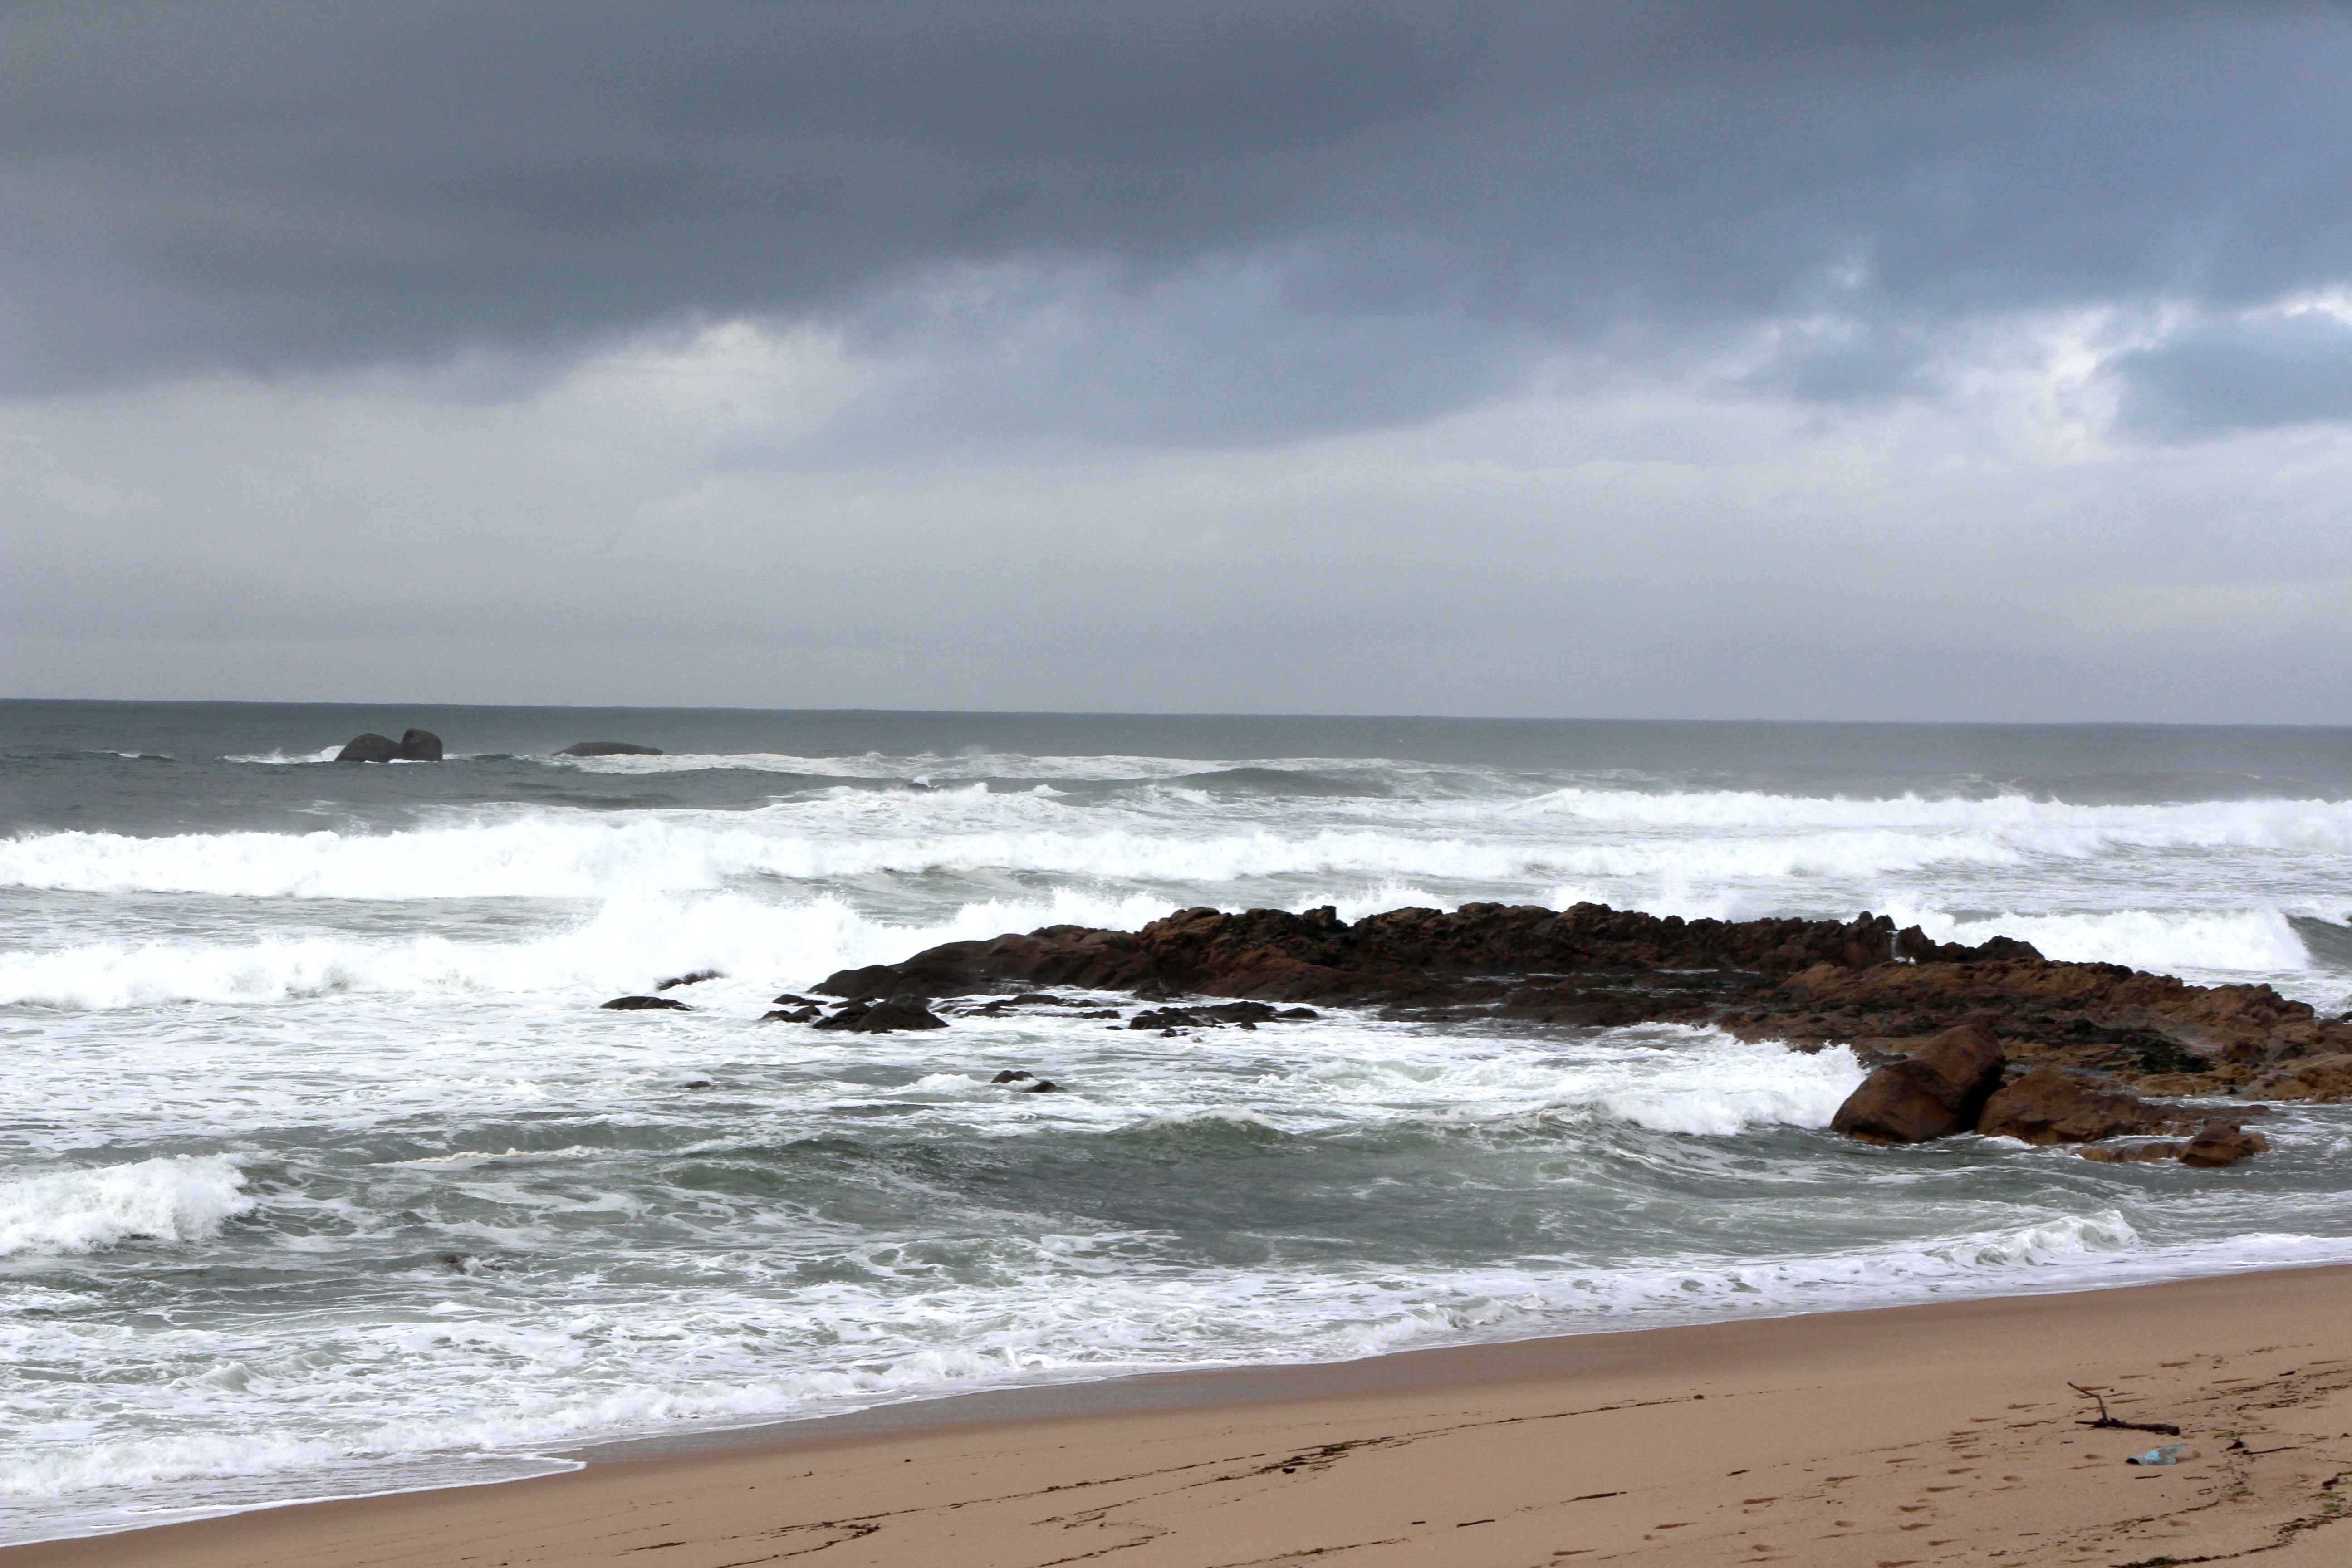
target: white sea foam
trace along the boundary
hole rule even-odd
[[[780,905],[730,892],[701,896],[637,895],[608,899],[590,919],[520,942],[461,941],[436,935],[387,939],[328,936],[205,943],[87,944],[58,950],[0,953],[0,1002],[81,1010],[117,1009],[180,1002],[253,1004],[348,994],[523,997],[590,991],[641,991],[662,977],[704,969],[769,979],[767,984],[810,984],[840,967],[898,961],[927,946],[1060,922],[1133,928],[1172,910],[1164,899],[1096,897],[1066,889],[1044,898],[975,900],[933,924],[911,925],[878,921],[832,896]]]
[[[244,1193],[244,1178],[234,1161],[222,1155],[152,1158],[127,1164],[43,1173],[0,1180],[0,1255],[86,1253],[139,1239],[182,1244],[213,1237],[227,1219],[255,1208],[257,1200]]]
[[[222,758],[223,762],[272,765],[287,765],[332,762],[341,750],[340,746],[331,745],[314,752],[288,755],[282,750],[263,753],[226,755]]]
[[[1859,1151],[1818,1132],[1862,1070],[1846,1052],[1799,1056],[1703,1030],[1452,1030],[1334,1008],[1312,1022],[1171,1037],[1033,1014],[856,1040],[752,1022],[775,992],[944,941],[1060,922],[1131,929],[1182,902],[1381,909],[1495,898],[1734,916],[1881,910],[1948,941],[2021,935],[2055,956],[2308,982],[2314,972],[2289,917],[2352,915],[2352,806],[2295,800],[2136,806],[1537,786],[1511,772],[1307,757],[1243,762],[971,756],[593,759],[558,765],[602,774],[772,772],[777,800],[753,810],[573,810],[520,805],[425,811],[376,833],[26,836],[0,843],[0,1007],[22,1116],[4,1129],[28,1162],[0,1190],[0,1363],[22,1372],[0,1488],[34,1510],[17,1539],[80,1525],[126,1494],[160,1510],[520,1473],[532,1449],[614,1434],[817,1413],[971,1387],[1187,1364],[1327,1359],[1440,1341],[2074,1285],[2352,1257],[2338,1185],[2346,1113],[2311,1107],[2273,1117],[2273,1152],[2218,1186],[2181,1168],[2111,1168],[1963,1140],[1926,1150]],[[597,1014],[593,1002],[700,968],[726,977],[676,993],[699,1013]],[[1186,776],[1237,769],[1337,774],[1360,791],[1248,789]],[[160,1278],[202,1260],[205,1311],[151,1318]],[[98,1168],[85,1151],[248,1150]],[[1009,1066],[1052,1077],[1065,1093],[1021,1097],[988,1081]],[[975,779],[1055,780],[1066,793],[991,792]],[[851,787],[896,776],[947,788]]]
[[[74,1010],[108,1010],[185,1003],[252,1005],[341,994],[502,997],[638,991],[668,975],[711,968],[772,986],[809,984],[837,968],[897,961],[930,945],[1061,923],[1132,930],[1173,910],[1174,900],[1145,895],[1107,897],[1066,888],[1042,897],[972,900],[934,922],[913,924],[876,919],[835,894],[777,902],[743,893],[634,894],[606,899],[592,915],[509,942],[423,934],[403,938],[341,935],[128,944],[104,942],[0,952],[0,1003]],[[2030,941],[2053,959],[2122,963],[2153,971],[2278,973],[2310,964],[2302,939],[2279,910],[2198,913],[2137,911],[2059,915],[2005,914],[1966,920],[1890,902],[1888,911],[1941,941],[1976,942],[2001,933]],[[1391,884],[1341,906],[1350,919],[1406,903],[1446,903],[1418,889]]]
[[[2031,914],[2009,912],[1965,921],[1937,912],[1896,911],[1898,919],[1916,919],[1927,934],[1938,941],[1977,943],[1997,934],[2030,942],[2047,957],[2069,962],[2121,963],[2162,973],[2190,970],[2270,973],[2305,968],[2312,961],[2305,942],[2280,910],[2164,911],[2128,910],[2089,913]]]
[[[1817,882],[2177,850],[2263,851],[2336,858],[2352,852],[2352,803],[2231,802],[2162,806],[2078,806],[2031,801],[1819,800],[1723,792],[1664,795],[1566,790],[1529,801],[1288,803],[1242,827],[1231,802],[1086,807],[1033,793],[992,794],[976,785],[918,795],[847,790],[751,812],[480,812],[471,820],[394,833],[198,834],[142,838],[102,833],[34,834],[0,843],[0,886],[103,892],[163,891],[246,897],[385,900],[496,897],[596,898],[621,892],[712,889],[746,876],[814,880],[936,873],[1046,874],[1132,882],[1214,883],[1245,878],[1308,876],[1528,883],[1657,879],[1677,886]]]
[[[1243,760],[1206,760],[1131,755],[1041,755],[973,751],[950,754],[814,756],[782,753],[672,753],[655,756],[549,757],[549,763],[593,773],[640,774],[710,771],[744,771],[807,776],[918,781],[996,779],[1153,780],[1245,770],[1392,775],[1431,772],[1426,764],[1384,759],[1297,757]]]
[[[1763,1125],[1826,1128],[1840,1104],[1861,1082],[1865,1073],[1850,1051],[1842,1049],[1799,1055],[1776,1043],[1745,1043],[1717,1036],[1710,1049],[1657,1053],[1634,1082],[1603,1090],[1597,1102],[1611,1114],[1659,1131],[1728,1136]]]

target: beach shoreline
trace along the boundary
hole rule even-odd
[[[2078,1292],[1984,1298],[1415,1350],[1351,1362],[1195,1371],[978,1393],[814,1420],[582,1447],[582,1469],[526,1479],[276,1507],[159,1527],[0,1548],[0,1568],[185,1568],[307,1563],[394,1568],[465,1563],[551,1568],[626,1559],[680,1568],[772,1562],[821,1548],[827,1565],[935,1561],[1024,1567],[1115,1552],[1120,1563],[1210,1568],[1306,1554],[1368,1563],[1526,1563],[1624,1557],[1664,1563],[2134,1562],[2259,1555],[2265,1564],[2336,1562],[2338,1490],[2352,1489],[2352,1266],[2243,1272]],[[2096,1411],[2067,1384],[2105,1388],[2119,1418],[2179,1424],[2182,1436],[2076,1426]],[[2178,1440],[2184,1462],[2159,1468],[2126,1466],[2126,1454]]]

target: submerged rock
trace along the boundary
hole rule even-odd
[[[993,1084],[1000,1085],[1031,1080],[1034,1076],[1024,1069],[1008,1069],[998,1072],[990,1081]]]
[[[701,984],[716,979],[724,978],[723,973],[715,969],[704,969],[664,979],[657,983],[655,989],[659,992],[666,992],[677,987]]]
[[[553,754],[562,756],[593,757],[622,755],[665,755],[659,748],[625,742],[608,741],[584,741],[566,746]]]
[[[1920,1043],[1908,1056],[1876,1068],[1839,1108],[1832,1121],[1832,1131],[1877,1143],[1916,1143],[1969,1131],[2000,1079],[2006,1060],[2000,1042],[1979,1026],[1965,1024]]]
[[[822,1009],[814,1005],[807,1005],[795,1009],[775,1009],[761,1015],[758,1020],[762,1023],[776,1021],[801,1023],[813,1023],[823,1016]]]
[[[615,998],[600,1005],[601,1008],[606,1010],[667,1010],[688,1011],[697,1010],[681,1001],[661,995],[632,994]]]
[[[1211,1026],[1229,1024],[1253,1028],[1256,1023],[1282,1020],[1311,1020],[1320,1016],[1311,1008],[1298,1006],[1278,1010],[1267,1003],[1241,1002],[1215,1005],[1166,1008],[1139,1012],[1129,1020],[1129,1028],[1143,1030]]]
[[[2114,1089],[2089,1074],[2053,1068],[2034,1068],[1995,1091],[1985,1105],[1975,1130],[1986,1135],[2015,1138],[2030,1143],[2093,1142],[2124,1135],[2189,1131],[2202,1117]]]
[[[2209,1169],[2225,1166],[2268,1148],[2268,1140],[2259,1133],[2246,1132],[2237,1124],[2225,1119],[2207,1121],[2179,1156],[2182,1163]]]
[[[901,994],[868,1004],[852,1004],[814,1024],[816,1028],[871,1033],[931,1029],[948,1027],[947,1021],[930,1011],[924,997]]]
[[[997,1017],[1014,1008],[1038,1006],[1074,1006],[1074,999],[1044,993],[1023,993],[1009,996],[998,996],[966,1010],[973,1016]]]
[[[2162,1141],[2124,1145],[2094,1145],[2075,1149],[2074,1152],[2085,1159],[2102,1163],[2147,1163],[2178,1161],[2189,1145],[2184,1141]]]

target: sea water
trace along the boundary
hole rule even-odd
[[[2352,1110],[2294,1109],[2265,1122],[2273,1151],[2228,1173],[2095,1163],[1995,1140],[1870,1149],[1824,1131],[1860,1067],[1696,1029],[1429,1026],[1329,1007],[1315,1021],[1168,1037],[1074,1016],[961,1017],[941,1031],[860,1037],[757,1020],[777,994],[940,942],[1065,921],[1131,928],[1175,909],[1601,901],[1685,916],[1889,914],[1944,940],[2021,936],[2054,957],[2116,961],[2208,981],[2263,980],[2334,1014],[2352,1001],[2352,731],[2318,730],[1581,723],[1385,720],[4,703],[0,727],[0,1541],[90,1532],[270,1502],[541,1473],[589,1441],[790,1419],[977,1389],[1189,1366],[1339,1359],[1446,1342],[2110,1283],[2352,1258]],[[343,739],[417,723],[448,742],[442,764],[335,764]],[[689,1013],[603,1012],[599,1002],[703,968]],[[657,744],[657,757],[555,757],[588,738]],[[1023,1095],[991,1080],[1008,1068],[1051,1078],[1060,1093]]]

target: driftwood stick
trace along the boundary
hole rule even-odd
[[[2101,1392],[2070,1383],[2066,1385],[2080,1394],[2097,1403],[2100,1415],[2096,1420],[2078,1421],[2077,1425],[2095,1428],[2136,1430],[2178,1436],[2181,1429],[2176,1425],[2166,1423],[2145,1423],[2121,1420],[2111,1416]]]

